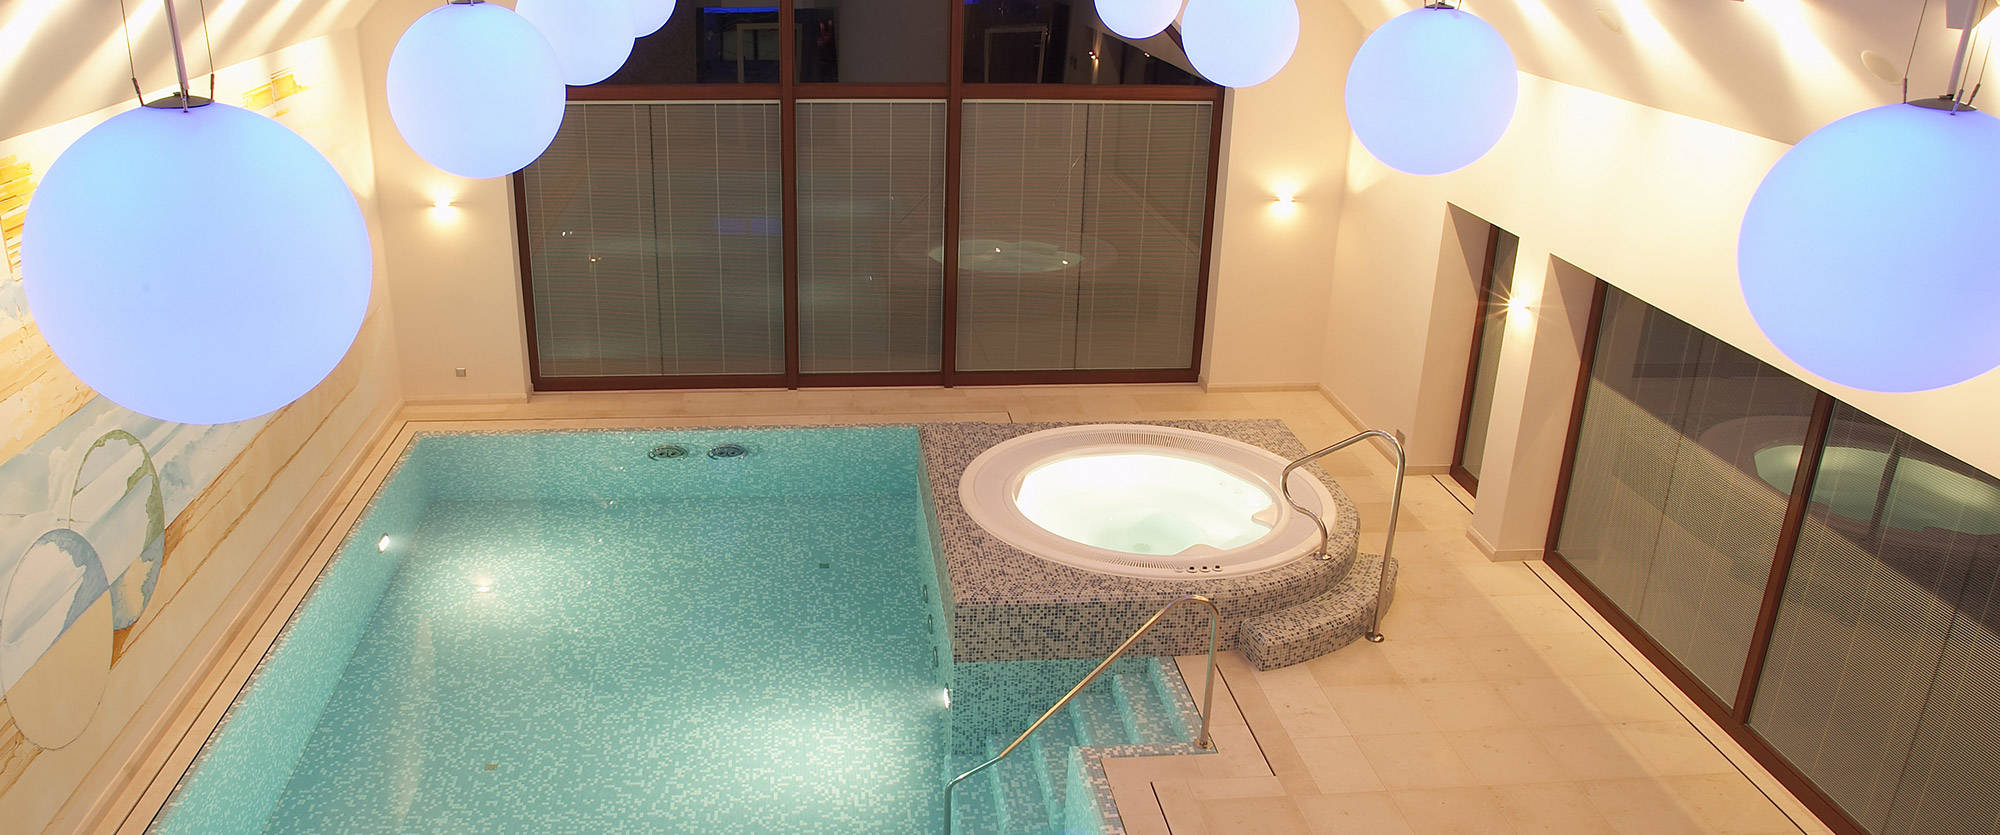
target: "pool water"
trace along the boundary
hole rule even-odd
[[[335,556],[154,824],[159,832],[934,832],[943,830],[942,782],[1028,723],[1090,667],[1090,660],[952,666],[913,429],[826,429],[525,433],[421,437]],[[1189,707],[1180,677],[1154,659],[1130,660],[1031,748],[960,795],[960,832],[1096,831],[1100,819],[1075,746],[1185,741]],[[714,460],[704,453],[722,443],[742,444],[749,455]],[[946,689],[956,675],[965,682],[955,718]],[[646,453],[671,442],[688,454],[655,460]]]
[[[1040,465],[1026,473],[1014,501],[1027,519],[1055,534],[1086,545],[1132,554],[1173,555],[1201,545],[1224,551],[1249,544],[1269,534],[1275,514],[1275,499],[1266,488],[1207,462],[1148,452],[1075,455]]]

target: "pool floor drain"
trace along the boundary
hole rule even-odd
[[[740,457],[747,455],[749,451],[744,447],[733,443],[719,445],[709,450],[708,456],[713,459],[722,459]]]
[[[654,448],[648,452],[648,457],[653,460],[674,459],[688,456],[688,451],[684,446],[673,444],[666,444]]]

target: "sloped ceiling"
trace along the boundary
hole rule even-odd
[[[11,137],[133,99],[119,0],[0,0],[0,138]],[[216,66],[231,65],[336,31],[353,27],[374,0],[172,0],[178,13],[191,76],[206,73],[209,61],[201,26],[204,1]],[[163,0],[124,0],[138,77],[149,95],[176,85]],[[196,82],[197,92],[206,92],[205,83]]]
[[[1526,72],[1785,142],[1794,142],[1823,124],[1860,109],[1901,100],[1901,83],[1881,79],[1863,67],[1863,50],[1878,52],[1901,74],[1916,36],[1916,57],[1911,78],[1912,98],[1942,94],[1959,35],[1945,26],[1945,0],[1931,0],[1920,30],[1924,0],[1466,0],[1463,8],[1489,21],[1505,36]],[[1344,0],[1367,30],[1422,3],[1418,0]],[[1986,34],[2000,32],[2000,23],[1982,26],[1979,53],[1986,52]],[[1989,109],[2000,108],[2000,89],[1982,97]]]
[[[1925,0],[1466,0],[1466,8],[1491,22],[1508,38],[1524,71],[1789,143],[1842,114],[1900,99],[1900,84],[1871,75],[1860,61],[1864,49],[1881,54],[1900,72],[1905,63]],[[0,139],[55,123],[131,98],[119,0],[0,0]],[[354,25],[376,0],[207,0],[207,15],[217,64],[235,63]],[[171,87],[174,78],[162,0],[123,0],[140,77],[149,94]],[[1941,93],[1958,34],[1944,26],[1945,0],[1932,0],[1917,43],[1912,95]],[[200,27],[202,0],[172,0],[179,11],[192,74],[205,73],[207,57]],[[1420,5],[1420,0],[1341,0],[1367,29]]]

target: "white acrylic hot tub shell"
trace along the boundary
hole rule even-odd
[[[1280,566],[1310,554],[1319,544],[1319,531],[1312,521],[1283,502],[1276,481],[1287,460],[1255,446],[1209,434],[1170,427],[1142,425],[1106,424],[1055,428],[1017,437],[989,448],[968,465],[960,482],[960,499],[968,515],[990,534],[1029,554],[1078,569],[1114,575],[1171,579],[1194,579],[1247,574]],[[1093,546],[1056,534],[1027,518],[1015,501],[1028,474],[1047,464],[1085,456],[1135,453],[1198,461],[1263,488],[1271,497],[1271,508],[1259,516],[1270,521],[1271,530],[1262,537],[1226,551],[1199,544],[1174,555],[1147,555]],[[1292,475],[1293,496],[1334,525],[1332,495],[1316,478],[1301,469]]]

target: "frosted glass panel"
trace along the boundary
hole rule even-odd
[[[945,104],[939,101],[871,102],[811,101],[799,103],[798,199],[799,213],[800,356],[802,372],[936,372],[940,367],[942,327]]]
[[[1174,369],[1191,367],[1207,192],[1211,105],[1178,103],[966,102],[963,138],[960,224],[958,368],[969,371],[1112,369]]]
[[[1789,499],[1791,475],[1766,478],[1758,466],[1760,450],[1802,445],[1816,395],[1815,390],[1616,289],[1608,289],[1557,551],[1726,703],[1734,700]]]
[[[551,150],[522,173],[538,363],[544,377],[657,375],[773,374],[784,371],[783,278],[778,106],[767,102],[628,104],[572,104]]]

